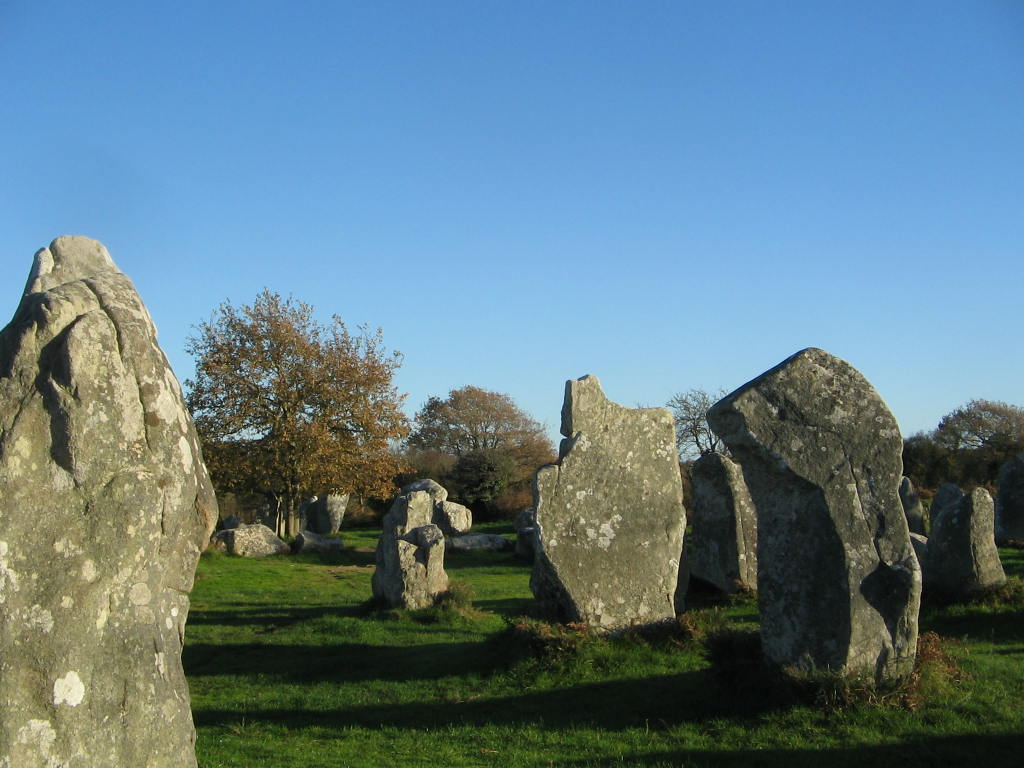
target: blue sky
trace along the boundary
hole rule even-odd
[[[139,289],[159,328],[161,343],[181,380],[193,374],[184,339],[223,300],[247,304],[264,287],[308,301],[321,315],[382,328],[386,344],[406,355],[397,381],[411,414],[429,397],[468,384],[506,392],[555,433],[565,379],[596,373],[612,400],[656,406],[688,387],[733,389],[805,346],[820,346],[859,368],[888,402],[905,434],[934,427],[942,415],[975,396],[1024,404],[1024,357],[1021,353],[1024,215],[1024,6],[1015,0],[851,2],[62,2],[8,0],[0,5],[0,262],[6,280],[0,298],[13,314],[35,250],[64,233],[100,239]]]

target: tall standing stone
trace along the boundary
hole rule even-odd
[[[801,351],[724,398],[707,412],[709,423],[741,465],[758,514],[758,588],[763,649],[768,660],[781,666],[827,668],[841,674],[870,673],[880,681],[909,675],[915,660],[921,574],[897,491],[902,473],[902,440],[895,420],[875,390],[852,365],[814,348]]]
[[[195,766],[193,726],[180,658],[196,562],[218,517],[215,497],[179,386],[157,342],[154,326],[132,283],[114,264],[103,245],[84,237],[61,237],[37,253],[24,295],[11,323],[0,334],[0,632],[0,765],[22,768],[137,766],[156,768]]]
[[[582,621],[604,631],[674,617],[673,604],[685,521],[672,415],[667,409],[628,409],[607,400],[596,377],[588,376],[566,384],[561,430],[563,435],[558,463],[539,469],[534,478],[535,516],[539,539],[530,588],[548,612],[565,621]]]
[[[726,593],[733,593],[743,588],[757,589],[757,530],[756,511],[739,466],[721,453],[712,453],[699,457],[692,468],[693,498],[691,517],[693,531],[690,538],[690,575],[712,584]]]
[[[1001,468],[998,478],[998,494],[996,502],[995,518],[996,540],[1001,543],[1011,540],[1024,541],[1024,452],[1011,459]]]
[[[338,533],[343,521],[350,495],[324,492],[312,497],[303,503],[300,513],[300,525],[306,530],[322,535]]]
[[[944,506],[939,514],[933,518],[931,533],[927,545],[926,563],[924,569],[927,588],[948,599],[961,599],[983,590],[1003,584],[1006,580],[995,543],[994,530],[994,505],[991,497],[985,489],[979,487],[967,494],[962,494],[957,502]]]
[[[898,491],[900,499],[907,520],[909,532],[921,535],[925,535],[925,515],[922,503],[909,477],[904,476],[901,480]]]

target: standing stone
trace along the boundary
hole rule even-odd
[[[310,498],[306,512],[306,529],[312,532],[324,535],[336,533],[340,530],[350,496],[349,494],[335,494],[326,492]]]
[[[535,511],[532,507],[521,510],[517,515],[514,522],[516,534],[515,552],[516,556],[532,562],[537,548],[537,533]]]
[[[901,480],[898,491],[910,533],[925,535],[925,524],[924,509],[920,499],[909,477],[904,476]]]
[[[728,594],[745,588],[755,590],[757,582],[757,532],[756,511],[739,466],[722,454],[712,453],[700,457],[694,464],[692,473],[693,493],[691,548],[689,564],[691,576],[707,582]]]
[[[532,591],[544,608],[562,621],[583,621],[603,631],[672,618],[685,519],[672,413],[665,408],[628,409],[607,400],[596,377],[588,376],[566,383],[561,430],[566,439],[561,443],[558,463],[541,468],[533,477],[538,546],[531,581]]]
[[[448,501],[448,491],[436,481],[429,479],[422,479],[413,482],[403,487],[401,493],[406,494],[417,492],[424,492],[429,495],[433,508],[430,522],[438,526],[445,537],[460,536],[469,532],[472,526],[472,513],[470,509],[463,505]]]
[[[131,281],[119,271],[101,243],[82,237],[61,237],[37,253],[23,297],[11,323],[0,334],[0,621],[0,764],[12,768],[94,768],[98,766],[195,767],[194,731],[180,658],[196,562],[218,518],[216,500],[179,386],[157,342],[155,328]]]
[[[930,518],[933,524],[935,520],[939,517],[944,509],[954,506],[962,500],[964,493],[959,487],[950,482],[944,482],[939,487],[934,495],[930,509]]]
[[[757,511],[758,545],[758,588],[763,649],[767,660],[782,667],[829,669],[842,674],[872,673],[878,681],[909,675],[915,659],[921,575],[897,492],[902,472],[902,442],[897,423],[876,391],[853,366],[817,348],[801,351],[729,395],[708,411],[708,422],[741,465]]]
[[[998,478],[998,492],[995,515],[996,540],[1001,544],[1011,540],[1024,542],[1024,452],[1009,461],[1001,468]]]
[[[432,606],[448,587],[448,579],[443,568],[445,543],[441,530],[431,522],[434,514],[433,498],[428,491],[421,490],[399,495],[383,519],[383,529],[376,552],[376,567],[371,582],[374,597],[393,607],[416,609]]]
[[[928,540],[925,573],[927,588],[948,599],[962,599],[980,591],[1003,584],[1006,580],[994,540],[994,506],[990,494],[983,488],[975,488],[971,493],[962,495],[957,503],[943,507],[938,517],[933,517],[931,535]]]

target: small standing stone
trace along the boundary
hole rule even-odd
[[[685,519],[672,413],[664,408],[629,409],[607,400],[595,376],[567,382],[562,413],[562,441],[558,463],[541,468],[533,477],[538,544],[530,588],[546,610],[561,620],[585,622],[603,631],[672,618]]]
[[[925,515],[923,506],[912,482],[909,477],[903,476],[899,488],[899,496],[907,521],[910,533],[925,535]]]
[[[925,573],[927,587],[948,599],[962,599],[980,591],[1003,584],[1006,580],[994,539],[994,506],[990,494],[983,488],[975,488],[971,493],[962,495],[958,502],[943,507],[938,516],[933,518],[931,534],[928,540]]]
[[[757,532],[756,511],[739,466],[721,453],[712,453],[700,457],[694,464],[692,473],[693,495],[691,548],[689,563],[691,576],[709,583],[728,594],[743,589],[757,590]]]
[[[1024,452],[1010,460],[1001,468],[998,478],[998,494],[996,502],[996,539],[1000,544],[1011,540],[1024,542]]]
[[[434,513],[433,499],[429,491],[419,490],[399,495],[384,518],[382,534],[376,552],[376,568],[371,581],[374,597],[393,607],[416,609],[432,606],[448,587],[448,579],[443,567],[445,545],[443,533],[432,521]]]

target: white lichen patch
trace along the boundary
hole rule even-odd
[[[165,656],[163,652],[156,652],[155,655],[155,663],[158,671],[161,676],[164,677],[166,676]]]
[[[69,596],[63,596],[61,600],[61,607],[65,609],[69,609],[73,607],[75,602],[73,597]]]
[[[85,687],[76,671],[71,670],[65,676],[56,680],[53,687],[53,701],[55,707],[64,704],[74,707],[81,703],[85,694]]]
[[[47,756],[56,739],[56,732],[48,720],[31,719],[18,730],[17,739],[19,744],[37,749],[42,756]]]
[[[9,548],[7,542],[0,540],[0,605],[4,602],[6,595],[18,591],[18,577],[11,567],[8,561]]]
[[[37,604],[31,607],[23,618],[24,622],[31,628],[47,633],[52,631],[54,625],[54,621],[50,611]]]
[[[90,559],[86,559],[82,565],[81,570],[81,576],[87,583],[91,583],[95,581],[98,575],[98,572],[95,563]]]
[[[133,605],[139,606],[148,605],[153,597],[148,585],[144,582],[138,582],[132,586],[129,595],[129,599]]]

